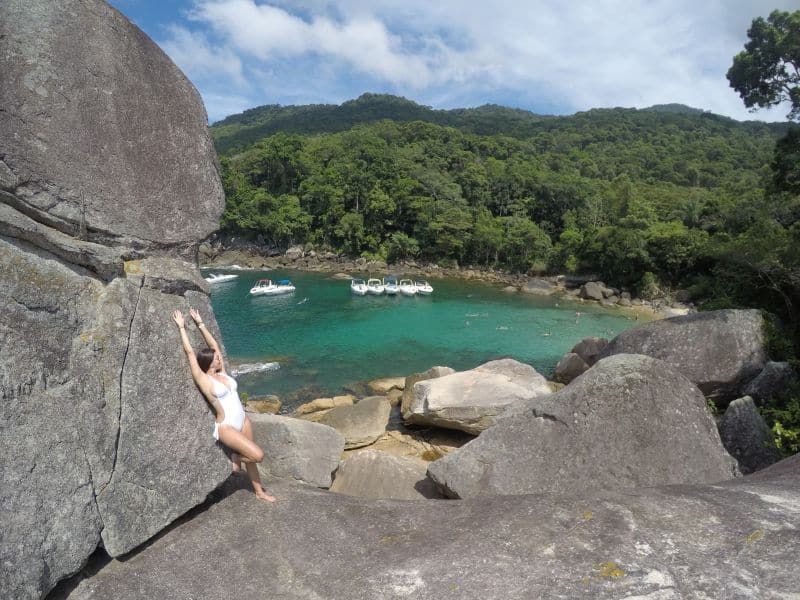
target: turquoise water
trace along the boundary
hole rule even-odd
[[[273,370],[237,374],[240,390],[252,395],[276,394],[283,398],[305,388],[290,404],[320,395],[341,393],[344,387],[384,376],[405,376],[440,364],[459,370],[470,369],[490,359],[509,356],[533,366],[548,377],[561,356],[582,338],[594,335],[609,337],[636,324],[629,313],[587,304],[525,294],[509,294],[492,284],[441,279],[430,281],[435,290],[432,296],[353,296],[348,281],[334,280],[327,274],[275,270],[268,272],[240,271],[238,280],[213,285],[211,299],[232,370],[245,364]],[[298,289],[290,295],[250,297],[249,290],[257,279],[265,277],[275,279],[290,278]]]

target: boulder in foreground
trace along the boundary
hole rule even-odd
[[[263,475],[284,478],[290,478],[323,488],[328,488],[332,481],[332,474],[336,469],[345,444],[344,437],[333,428],[320,424],[294,418],[267,414],[250,414],[255,442],[261,446],[265,454],[264,460],[258,467]]]
[[[642,355],[617,355],[601,361],[559,392],[514,408],[493,427],[454,452],[430,465],[429,474],[448,496],[463,498],[499,494],[518,494],[547,492],[578,493],[591,488],[616,489],[683,483],[704,483],[730,479],[738,474],[736,463],[723,448],[716,427],[700,391],[676,370],[658,360]]]
[[[105,600],[109,598],[228,598],[234,581],[237,600],[306,600],[353,599],[368,600],[465,598],[487,600],[549,600],[645,598],[655,600],[702,598],[791,598],[797,594],[796,562],[800,551],[798,500],[800,496],[800,456],[795,456],[756,474],[715,485],[686,485],[569,496],[547,494],[476,498],[463,501],[374,501],[332,494],[305,486],[268,482],[278,502],[270,507],[260,502],[248,491],[239,491],[161,537],[125,562],[112,562],[73,589],[69,600]],[[225,577],[208,565],[215,564],[225,556]]]
[[[495,417],[500,414],[510,405],[550,394],[551,390],[545,378],[531,366],[512,359],[503,359],[488,362],[474,369],[414,383],[414,398],[409,408],[406,419],[410,423],[420,425],[430,425],[464,431],[476,435],[494,424]]]

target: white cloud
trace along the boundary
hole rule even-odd
[[[243,73],[242,62],[235,52],[225,47],[213,47],[203,33],[190,31],[184,27],[173,25],[168,28],[169,38],[160,44],[163,49],[182,70],[197,84],[202,82],[208,78],[216,79],[221,76],[226,77],[229,82],[239,87],[247,87],[247,82]]]
[[[783,120],[786,110],[749,114],[724,77],[734,54],[743,48],[749,23],[756,16],[766,16],[773,8],[791,9],[789,1],[715,0],[702,3],[688,0],[651,0],[647,2],[532,0],[463,1],[459,0],[375,0],[367,3],[360,0],[195,0],[188,25],[172,29],[164,48],[190,76],[230,78],[241,88],[246,80],[258,92],[256,104],[312,101],[336,101],[368,91],[388,91],[439,107],[466,106],[498,101],[533,110],[546,105],[561,113],[607,106],[643,107],[659,103],[678,102],[739,118]]]

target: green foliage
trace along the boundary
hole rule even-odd
[[[745,50],[735,56],[732,65],[727,74],[730,84],[740,95],[748,108],[766,108],[786,102],[790,102],[791,108],[788,118],[796,120],[800,118],[800,11],[790,12],[774,10],[766,20],[760,17],[754,19],[747,33],[749,40],[745,45]]]
[[[762,415],[773,434],[773,440],[777,448],[783,456],[789,456],[800,452],[800,387],[796,386],[784,397],[773,401],[761,409]]]
[[[646,271],[642,276],[637,287],[638,293],[640,297],[646,300],[651,300],[657,298],[661,293],[659,284],[657,278],[652,272]]]
[[[521,272],[559,271],[596,273],[607,282],[655,294],[655,287],[692,286],[694,298],[715,297],[719,305],[761,306],[780,315],[791,327],[800,300],[798,259],[793,251],[800,240],[800,200],[792,190],[794,145],[787,143],[783,154],[772,151],[787,125],[736,121],[684,107],[659,107],[652,110],[606,109],[547,119],[526,112],[492,107],[463,111],[434,111],[403,99],[369,94],[339,107],[269,107],[246,112],[212,128],[216,140],[235,126],[242,132],[268,126],[275,132],[220,159],[227,202],[221,225],[229,233],[261,240],[277,248],[305,242],[352,256],[384,257],[390,261],[414,258],[444,264],[466,264],[499,267]],[[770,163],[782,159],[787,184],[778,192],[770,188]]]
[[[762,326],[764,343],[764,347],[770,359],[776,361],[787,361],[794,356],[794,346],[792,341],[774,315],[765,312]]]

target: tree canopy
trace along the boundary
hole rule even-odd
[[[766,20],[761,17],[754,19],[747,33],[749,40],[745,45],[745,50],[736,55],[727,74],[730,85],[739,93],[748,109],[766,108],[788,102],[790,106],[789,119],[800,120],[800,11],[790,12],[774,10]]]

